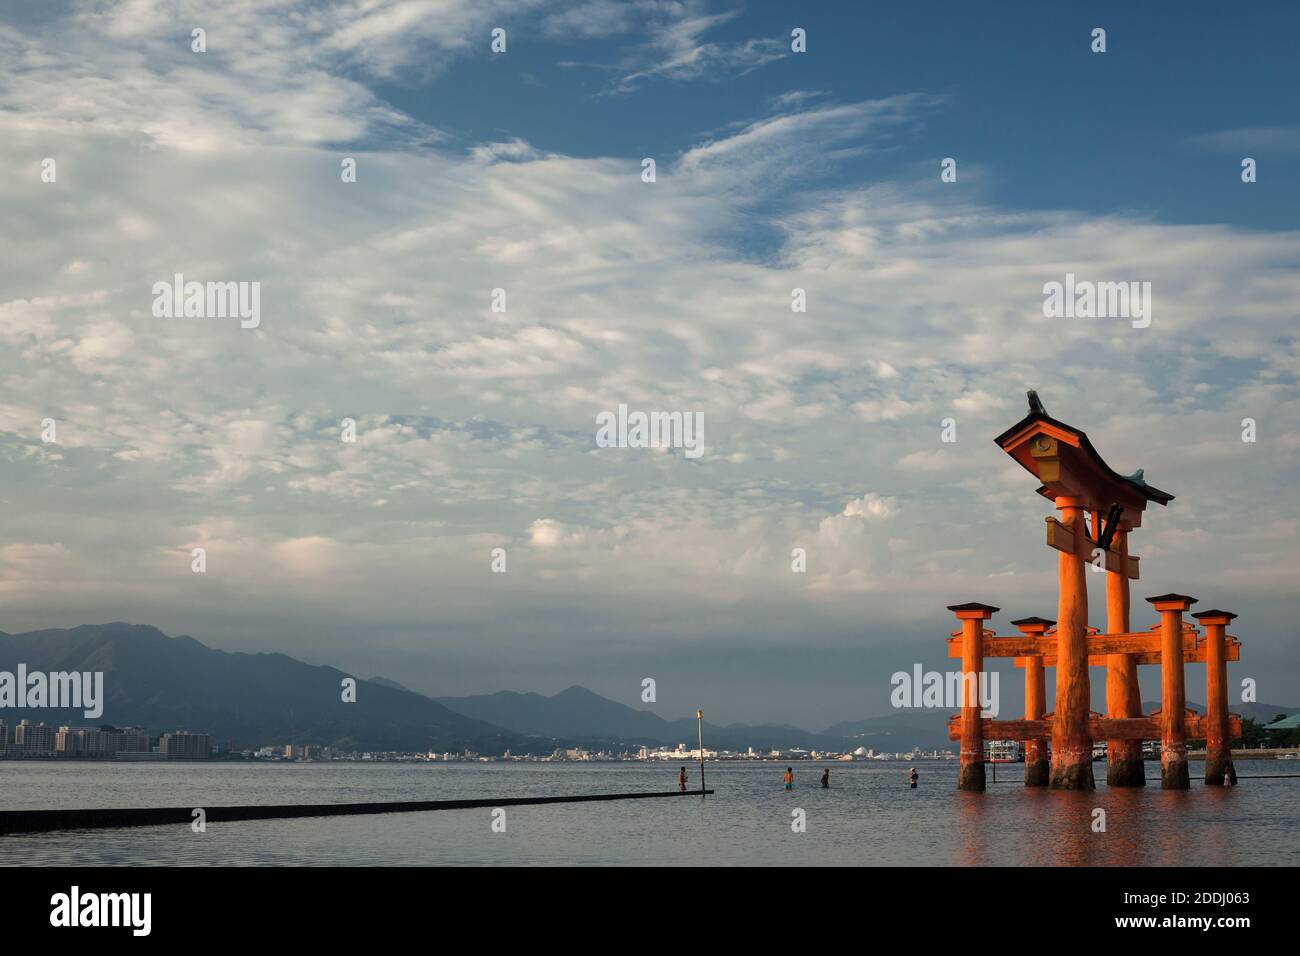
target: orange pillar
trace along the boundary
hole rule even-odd
[[[1136,718],[1141,716],[1141,699],[1136,660],[1129,654],[1111,654],[1107,656],[1106,701],[1108,716],[1116,718]],[[1128,549],[1128,528],[1126,522],[1120,524],[1113,541],[1120,556],[1119,569],[1107,572],[1107,632],[1112,633],[1128,633],[1130,629],[1130,597]],[[1145,786],[1145,771],[1140,740],[1108,740],[1107,753],[1108,759],[1107,786]]]
[[[983,622],[997,612],[998,608],[975,603],[948,606],[962,624],[962,690],[960,760],[958,786],[960,790],[983,791],[985,787],[985,775],[982,721],[978,690],[979,677],[983,669]]]
[[[1162,681],[1161,725],[1162,737],[1162,789],[1190,789],[1187,760],[1183,642],[1183,615],[1197,599],[1172,593],[1146,599],[1161,613],[1161,659]]]
[[[1045,683],[1045,669],[1042,656],[1029,656],[1024,659],[1025,669],[1025,720],[1042,720],[1046,712]],[[1044,737],[1027,739],[1024,743],[1025,773],[1025,787],[1048,786],[1050,774],[1048,740]],[[1045,631],[1055,622],[1042,618],[1033,617],[1011,622],[1026,636],[1041,641]]]
[[[1061,511],[1061,524],[1073,532],[1074,553],[1058,553],[1059,594],[1057,636],[1056,702],[1052,730],[1052,747],[1050,785],[1052,789],[1090,790],[1095,788],[1091,764],[1092,744],[1089,728],[1090,702],[1087,637],[1088,602],[1085,576],[1090,544],[1086,532],[1083,497],[1061,496],[1055,499],[1057,509]]]
[[[1206,627],[1207,647],[1206,671],[1207,685],[1206,710],[1203,723],[1206,740],[1205,781],[1206,785],[1222,785],[1227,774],[1234,783],[1236,778],[1230,749],[1231,741],[1228,721],[1225,628],[1237,615],[1219,610],[1211,610],[1192,615]]]

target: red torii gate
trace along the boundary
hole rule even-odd
[[[1042,482],[1037,492],[1054,501],[1062,519],[1047,518],[1047,544],[1058,551],[1058,621],[1032,617],[1011,622],[1022,634],[1003,638],[982,624],[1000,609],[975,602],[949,606],[962,625],[948,643],[948,656],[962,658],[964,698],[961,713],[950,720],[949,737],[960,741],[959,789],[985,789],[983,743],[987,738],[1025,741],[1025,786],[1049,786],[1055,789],[1093,789],[1092,744],[1095,739],[1107,739],[1109,786],[1143,786],[1142,740],[1159,739],[1162,745],[1162,788],[1188,789],[1187,738],[1207,739],[1205,783],[1218,786],[1228,774],[1235,780],[1229,742],[1241,734],[1240,717],[1227,711],[1226,661],[1240,659],[1240,641],[1224,632],[1235,614],[1217,609],[1192,615],[1206,628],[1203,639],[1183,617],[1197,599],[1174,593],[1148,598],[1162,619],[1148,632],[1132,632],[1129,617],[1129,581],[1138,578],[1139,559],[1128,552],[1128,534],[1139,526],[1148,501],[1165,506],[1174,496],[1146,484],[1141,471],[1130,477],[1119,476],[1105,463],[1082,431],[1051,418],[1031,390],[1029,415],[996,439],[997,444]],[[976,684],[986,657],[1011,657],[1026,671],[1025,719],[994,720],[981,717]],[[1107,633],[1088,626],[1087,566],[1091,564],[1107,572]],[[1161,709],[1150,716],[1142,715],[1136,666],[1159,663],[1162,670]],[[1202,717],[1185,708],[1184,663],[1205,662],[1207,679],[1206,714]],[[1090,711],[1089,666],[1106,666],[1106,717]],[[1046,713],[1044,667],[1057,667],[1055,710]]]

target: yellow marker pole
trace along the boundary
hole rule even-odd
[[[703,713],[702,709],[697,709],[697,724],[700,762],[700,769],[701,793],[702,799],[705,795],[704,754],[702,740],[702,725]]]

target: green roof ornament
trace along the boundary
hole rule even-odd
[[[1027,393],[1028,399],[1029,413],[1049,417],[1047,412],[1035,389],[1029,389]]]
[[[1143,487],[1148,486],[1144,478],[1144,469],[1138,468],[1132,475],[1124,476],[1125,480],[1126,480]]]

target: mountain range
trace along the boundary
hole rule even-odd
[[[343,680],[355,676],[328,666],[311,665],[283,654],[227,652],[210,648],[189,636],[170,637],[151,626],[117,623],[13,634],[0,632],[0,670],[14,672],[20,662],[30,671],[103,671],[105,678],[103,715],[91,722],[78,710],[0,708],[0,719],[12,725],[24,718],[54,724],[144,726],[153,734],[181,728],[210,733],[214,743],[232,743],[241,748],[281,743],[327,745],[349,750],[424,752],[473,750],[486,754],[551,752],[558,747],[585,746],[591,749],[621,749],[643,745],[693,745],[697,732],[694,715],[672,720],[603,697],[578,685],[551,696],[507,691],[483,695],[429,698],[385,677],[357,678],[356,702],[343,702]],[[949,708],[916,710],[836,724],[816,733],[786,724],[703,724],[705,743],[710,749],[759,750],[803,748],[841,751],[863,747],[887,751],[952,747],[946,732]],[[1232,710],[1262,723],[1298,709],[1268,704],[1238,704]],[[1146,713],[1159,705],[1144,701]]]
[[[208,732],[214,743],[234,742],[241,747],[293,742],[365,750],[458,750],[468,746],[488,754],[534,746],[536,742],[450,710],[425,696],[359,679],[355,703],[343,703],[342,681],[351,676],[332,667],[310,665],[279,653],[234,653],[213,649],[188,636],[169,637],[154,627],[117,623],[14,634],[0,633],[0,669],[13,673],[21,662],[31,671],[104,672],[103,714],[92,722],[79,710],[0,708],[0,717],[12,726],[22,718],[54,724],[143,726],[152,734],[179,729]]]
[[[487,695],[435,698],[453,711],[508,728],[528,727],[529,732],[586,741],[613,739],[632,744],[694,744],[697,738],[697,721],[693,716],[672,720],[604,698],[583,687],[573,686],[550,697],[535,693],[500,692]],[[738,724],[720,725],[704,721],[703,728],[705,743],[711,749],[743,750],[750,746],[763,750],[801,747],[808,749],[844,749],[845,737],[812,732],[786,724],[758,725]]]
[[[529,732],[582,739],[598,736],[639,743],[692,745],[698,735],[695,717],[672,720],[607,699],[577,685],[550,697],[534,693],[501,692],[487,695],[436,698],[440,703],[457,712],[504,727],[529,728]],[[939,711],[913,711],[838,724],[817,733],[787,724],[715,724],[706,720],[703,725],[706,746],[711,749],[743,750],[751,746],[758,750],[802,748],[840,751],[861,746],[884,750],[907,750],[913,747],[940,748],[950,746],[946,733],[947,710]]]

